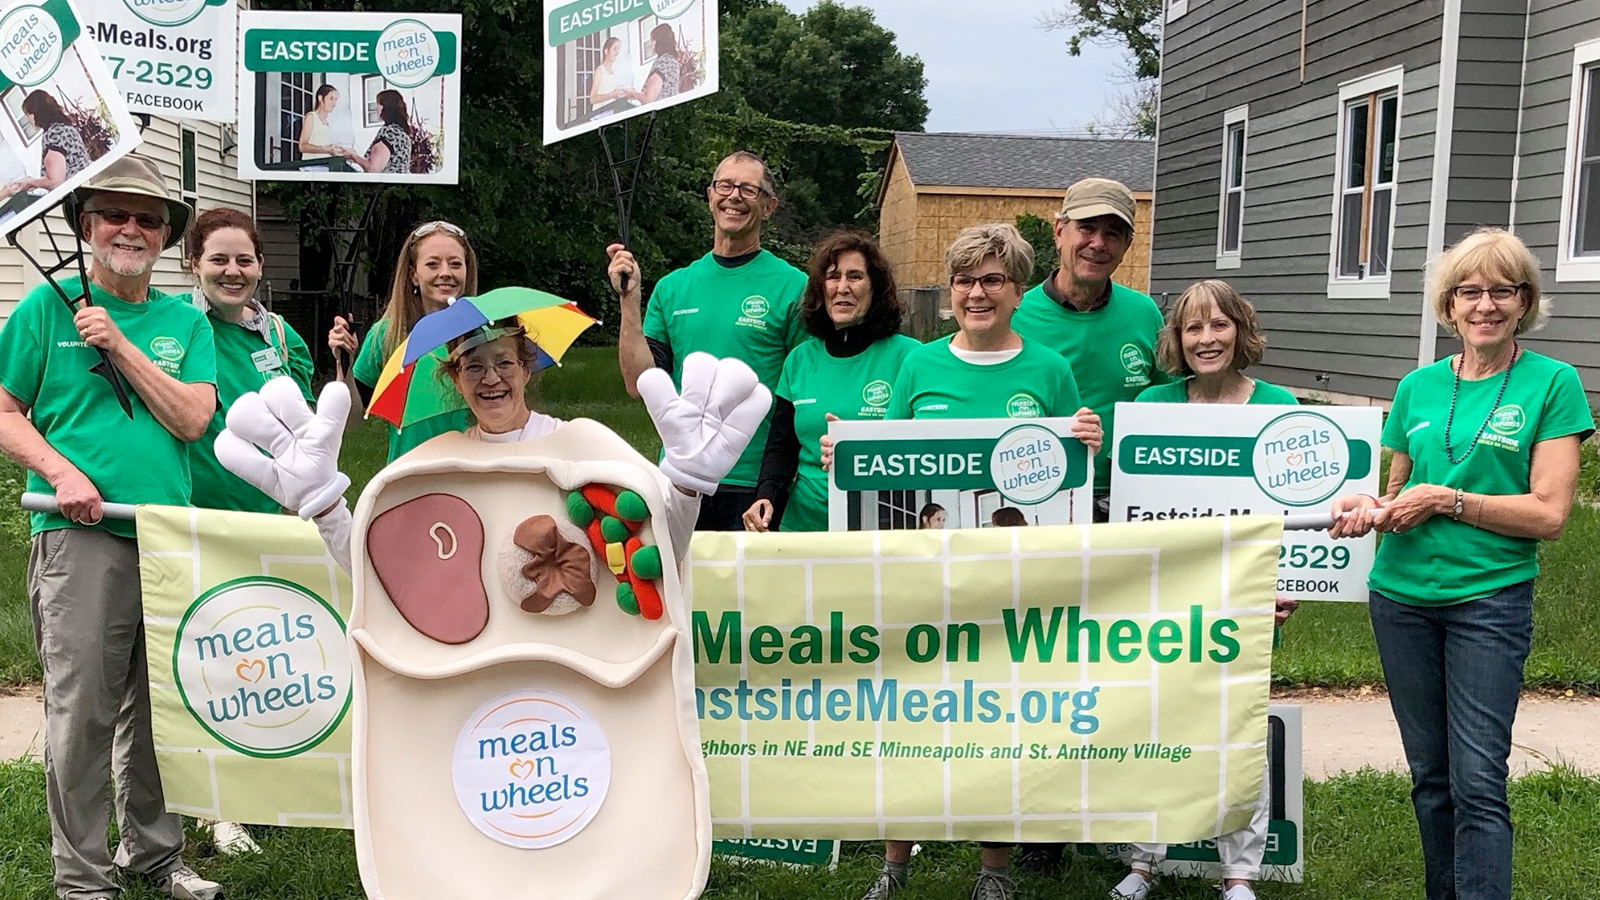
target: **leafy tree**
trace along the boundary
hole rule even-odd
[[[1160,70],[1161,18],[1164,14],[1165,0],[1067,0],[1061,6],[1042,15],[1039,26],[1048,31],[1068,32],[1067,49],[1070,55],[1079,56],[1087,43],[1124,48],[1131,56],[1126,78],[1131,84],[1113,103],[1105,119],[1090,124],[1090,131],[1118,137],[1155,137],[1157,98],[1156,88]]]
[[[1031,246],[1034,252],[1034,265],[1029,284],[1041,284],[1058,264],[1059,253],[1055,244],[1053,224],[1031,213],[1023,213],[1015,218],[1015,225],[1021,235]]]

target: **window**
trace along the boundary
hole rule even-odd
[[[1600,40],[1575,45],[1561,208],[1556,274],[1557,281],[1600,281]]]
[[[919,526],[918,515],[921,505],[929,494],[912,490],[876,491],[877,505],[878,530],[916,530]]]
[[[603,41],[609,32],[597,32],[579,38],[573,42],[575,57],[577,91],[575,109],[569,111],[573,118],[579,119],[587,117],[592,113],[591,90],[595,71],[599,68],[603,53]]]
[[[1164,0],[1166,21],[1172,21],[1186,14],[1190,0]]]
[[[1329,297],[1388,297],[1390,264],[1396,191],[1399,112],[1402,69],[1395,68],[1340,86],[1337,134],[1337,158],[1329,290]]]
[[[377,94],[388,87],[381,74],[364,75],[361,81],[363,101],[363,125],[367,128],[378,128],[384,124],[381,118],[381,113],[377,101]]]
[[[0,103],[13,127],[20,136],[24,145],[31,145],[38,140],[43,131],[35,125],[30,117],[23,113],[21,104],[29,90],[17,86],[13,86],[0,93]]]
[[[1238,268],[1241,260],[1242,224],[1248,107],[1242,106],[1228,111],[1224,116],[1221,174],[1221,192],[1219,214],[1219,232],[1216,265],[1218,269]]]
[[[302,72],[279,73],[279,127],[277,135],[271,143],[271,162],[297,160],[301,158],[298,142],[303,118],[314,106],[314,92],[324,79],[320,73]]]
[[[198,190],[198,167],[196,141],[196,132],[188,128],[181,128],[181,165],[180,192],[183,199],[193,204],[197,200]]]

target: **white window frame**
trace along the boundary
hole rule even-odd
[[[1574,46],[1569,117],[1564,158],[1556,269],[1556,281],[1561,282],[1600,281],[1600,255],[1576,257],[1572,254],[1577,203],[1579,155],[1582,149],[1585,76],[1587,72],[1600,66],[1600,39],[1578,43]],[[1600,115],[1600,96],[1587,97],[1592,115]]]
[[[1165,0],[1165,22],[1171,22],[1187,14],[1188,7],[1191,0]]]
[[[1242,245],[1243,219],[1248,152],[1248,104],[1229,109],[1225,114],[1222,130],[1222,155],[1220,168],[1218,232],[1216,250],[1216,266],[1218,270],[1239,269],[1242,259]],[[1231,250],[1226,250],[1228,198],[1230,193],[1235,191],[1240,195],[1239,239],[1238,246]],[[1237,127],[1243,131],[1242,150],[1238,175],[1239,184],[1237,188],[1231,186],[1233,172],[1232,145],[1229,134]]]
[[[1398,211],[1399,145],[1402,137],[1404,86],[1404,69],[1399,65],[1340,84],[1335,112],[1337,126],[1333,148],[1335,165],[1331,205],[1330,250],[1328,264],[1327,297],[1335,299],[1389,299],[1394,251],[1395,211]],[[1394,195],[1389,223],[1388,245],[1390,256],[1390,268],[1384,275],[1359,278],[1340,277],[1338,273],[1341,205],[1345,175],[1346,106],[1350,101],[1394,90],[1396,105],[1396,146],[1394,172]]]
[[[179,169],[180,197],[192,205],[198,203],[198,190],[200,179],[200,168],[197,130],[181,125],[179,147],[180,152]],[[184,182],[186,163],[191,163],[195,181],[192,186]]]

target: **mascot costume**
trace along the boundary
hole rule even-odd
[[[215,448],[222,464],[302,517],[315,520],[332,556],[351,574],[356,596],[347,629],[353,666],[353,773],[356,847],[363,886],[372,900],[430,900],[458,896],[688,900],[704,890],[711,848],[708,789],[694,702],[690,609],[679,578],[702,494],[713,493],[767,414],[771,396],[744,363],[696,353],[685,359],[680,391],[660,368],[641,375],[638,388],[665,446],[659,468],[598,422],[532,416],[528,427],[511,435],[443,434],[379,471],[351,512],[342,495],[351,482],[336,466],[350,392],[339,382],[326,386],[313,413],[289,379],[278,379],[233,404]]]

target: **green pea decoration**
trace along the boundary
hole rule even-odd
[[[628,614],[634,616],[639,615],[639,607],[631,585],[624,581],[618,584],[616,595],[619,607]]]
[[[662,561],[659,547],[655,545],[648,545],[640,548],[630,557],[629,564],[632,571],[641,578],[652,580],[659,579],[662,574]]]
[[[621,518],[631,522],[641,522],[649,518],[649,509],[643,498],[637,493],[631,490],[623,490],[616,496],[615,507],[616,511]]]
[[[595,510],[577,491],[567,493],[565,500],[568,515],[572,522],[581,528],[587,527],[595,516]]]
[[[630,535],[630,531],[627,525],[622,520],[609,516],[604,516],[601,520],[601,534],[608,543],[625,542]]]

